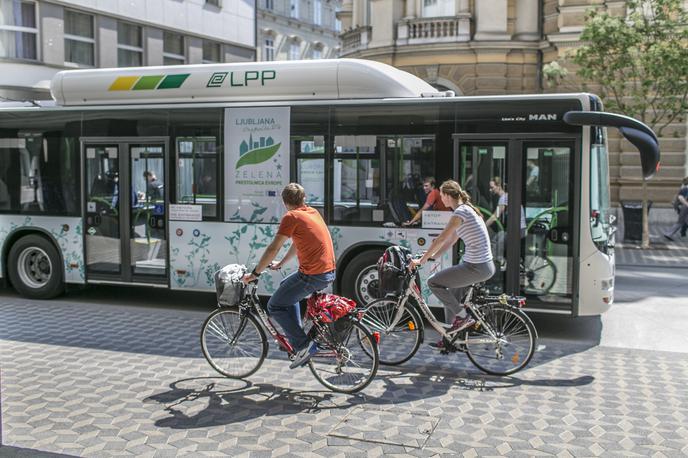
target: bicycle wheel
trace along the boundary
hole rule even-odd
[[[379,364],[379,356],[376,343],[371,333],[358,321],[348,318],[342,318],[331,325],[327,325],[316,337],[319,349],[310,359],[309,366],[316,379],[323,385],[333,391],[344,393],[355,393],[365,388],[375,377]],[[359,340],[358,335],[366,336]]]
[[[268,348],[268,343],[264,332],[254,317],[249,314],[243,314],[236,310],[231,310],[220,308],[211,313],[204,322],[201,331],[201,346],[204,357],[215,370],[226,377],[235,378],[244,378],[256,372],[262,364],[267,354]]]
[[[536,345],[536,333],[531,321],[522,311],[512,307],[499,304],[489,304],[478,309],[489,330],[484,326],[477,326],[468,331],[468,337],[466,342],[467,356],[475,366],[484,372],[494,375],[508,375],[517,372],[525,367],[532,358]]]
[[[381,364],[390,365],[399,365],[409,360],[418,350],[423,340],[424,324],[416,309],[407,304],[401,318],[393,330],[387,331],[395,316],[398,301],[387,299],[380,299],[368,305],[361,321],[371,332],[379,332],[378,350]]]
[[[556,280],[557,270],[554,264],[548,257],[534,256],[527,256],[524,266],[525,284],[524,286],[525,292],[533,294],[545,294],[553,287]]]

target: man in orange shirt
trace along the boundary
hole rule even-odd
[[[436,189],[436,183],[434,177],[426,177],[423,184],[423,190],[427,195],[425,203],[416,213],[411,220],[401,224],[404,226],[409,226],[415,224],[421,217],[422,212],[426,210],[443,211],[448,211],[451,209],[444,205],[440,197],[440,193],[438,189]]]
[[[244,276],[243,281],[247,283],[258,278],[266,268],[278,269],[296,255],[299,262],[299,270],[285,278],[268,302],[268,312],[282,327],[296,354],[290,368],[296,368],[306,363],[317,350],[316,343],[308,338],[302,328],[299,301],[316,291],[324,289],[334,281],[336,268],[333,244],[329,231],[319,212],[305,204],[305,192],[303,187],[297,183],[289,183],[282,192],[282,199],[288,211],[282,218],[277,234],[252,272]],[[292,245],[281,261],[273,263],[274,259],[288,238],[292,238]]]

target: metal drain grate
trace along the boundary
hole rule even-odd
[[[356,406],[342,420],[333,427],[327,436],[372,443],[394,445],[422,449],[439,423],[439,418],[429,416],[422,412],[398,408],[382,409],[363,406]]]

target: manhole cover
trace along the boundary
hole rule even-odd
[[[422,448],[430,437],[439,422],[439,418],[429,416],[425,413],[398,408],[384,409],[371,408],[363,406],[358,406],[353,409],[338,423],[332,429],[328,434],[329,436],[372,443],[395,445],[414,448]]]

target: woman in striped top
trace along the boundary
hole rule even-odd
[[[424,264],[430,259],[438,256],[451,247],[460,239],[464,241],[465,249],[461,263],[433,274],[428,280],[428,286],[445,306],[445,320],[452,325],[452,330],[461,330],[475,323],[472,317],[468,315],[461,302],[464,288],[472,284],[485,281],[492,277],[495,272],[488,231],[479,211],[471,204],[469,195],[456,181],[448,180],[440,186],[440,196],[444,204],[455,211],[443,231],[432,243],[422,258],[416,261],[412,261],[409,267],[412,269]],[[442,341],[433,346],[443,347]]]

